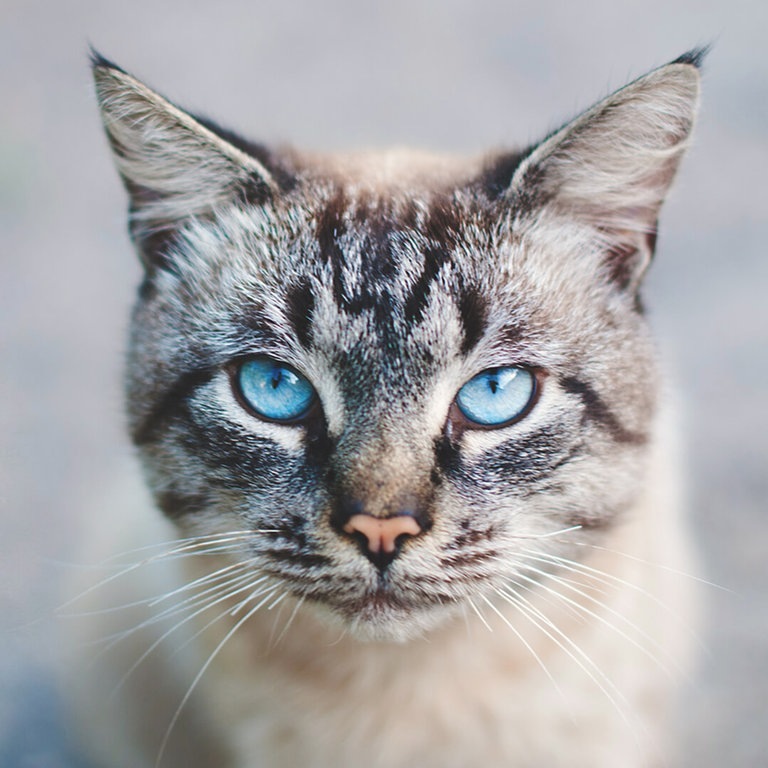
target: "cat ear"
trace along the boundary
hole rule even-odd
[[[277,186],[269,172],[257,159],[238,148],[194,117],[175,106],[114,64],[94,52],[92,62],[98,104],[119,172],[131,197],[130,220],[131,233],[148,266],[169,235],[187,218],[208,215],[218,207],[239,197],[255,202],[264,202],[277,191]]]
[[[594,228],[603,250],[610,275],[622,289],[635,291],[653,255],[658,213],[687,144],[695,116],[699,90],[699,67],[706,50],[691,52],[635,81],[606,98],[537,145],[515,170],[507,195],[522,208],[543,206],[579,220]]]

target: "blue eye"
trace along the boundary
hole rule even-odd
[[[236,380],[240,393],[246,404],[260,416],[276,421],[290,421],[300,418],[308,412],[316,397],[315,390],[306,378],[287,365],[268,358],[256,358],[242,363],[236,373]]]
[[[519,367],[512,366],[487,369],[471,379],[459,390],[456,400],[459,410],[470,421],[483,426],[501,426],[525,414],[534,396],[536,389],[536,379],[530,371]]]

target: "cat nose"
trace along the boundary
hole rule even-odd
[[[359,513],[351,516],[343,527],[344,532],[354,535],[358,533],[367,544],[367,554],[375,556],[377,560],[392,558],[396,553],[399,538],[402,542],[401,537],[416,537],[423,529],[414,516],[407,513],[385,518],[381,518],[365,513]]]
[[[380,500],[365,502],[353,496],[342,497],[336,506],[331,521],[337,532],[349,536],[356,541],[362,554],[374,565],[383,572],[399,554],[404,542],[427,531],[431,525],[427,511],[409,494],[402,496],[387,509]]]

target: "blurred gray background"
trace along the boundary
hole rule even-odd
[[[680,729],[685,767],[768,766],[768,273],[765,182],[768,169],[768,4],[763,1],[523,2],[516,0],[391,0],[387,4],[350,0],[283,2],[227,0],[195,4],[179,0],[116,2],[0,0],[0,768],[82,767],[61,718],[67,697],[57,692],[50,669],[57,652],[54,615],[80,533],[81,511],[106,487],[129,452],[123,434],[120,378],[127,314],[140,273],[125,233],[125,199],[100,129],[86,59],[88,42],[178,102],[259,139],[288,141],[321,150],[401,143],[455,152],[528,142],[625,81],[701,43],[716,43],[706,63],[703,106],[694,144],[663,215],[658,257],[646,292],[653,322],[679,384],[686,420],[691,486],[691,509],[705,577],[731,591],[708,589],[711,614],[703,636],[707,651],[686,693]]]

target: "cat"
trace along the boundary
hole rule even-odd
[[[160,514],[126,490],[98,514],[116,552],[153,541],[72,603],[89,616],[81,638],[107,639],[88,665],[72,662],[71,698],[99,766],[215,766],[225,768],[428,768],[667,765],[672,758],[665,732],[676,683],[688,664],[696,602],[678,488],[676,432],[639,291],[654,252],[659,211],[689,140],[697,106],[703,50],[694,50],[623,87],[529,148],[463,159],[399,150],[331,156],[261,146],[181,109],[97,53],[92,60],[98,101],[113,155],[130,199],[130,233],[145,270],[132,320],[127,376],[128,428]]]

